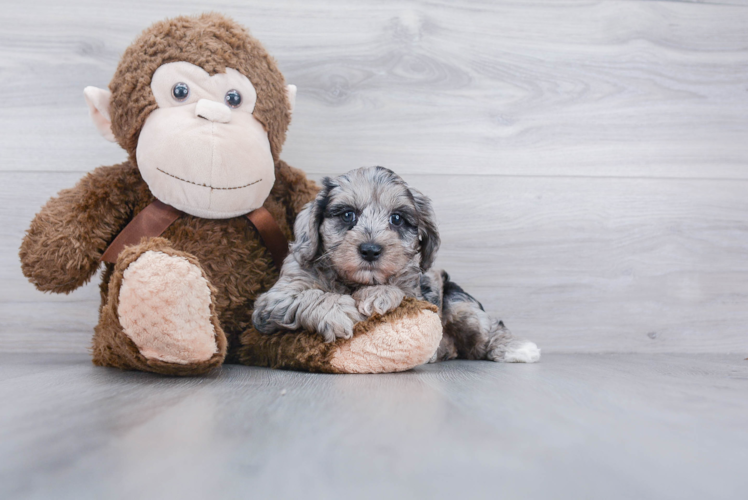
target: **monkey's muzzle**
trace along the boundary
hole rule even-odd
[[[203,118],[213,122],[228,123],[231,121],[232,114],[230,109],[227,105],[208,99],[200,99],[197,103],[195,110],[196,117]]]

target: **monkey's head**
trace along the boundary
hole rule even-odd
[[[274,183],[274,167],[283,145],[295,98],[295,86],[287,86],[275,62],[256,39],[234,21],[215,13],[192,17],[180,17],[156,23],[145,31],[124,53],[107,91],[89,86],[84,92],[94,122],[104,137],[121,145],[138,167],[143,178],[156,198],[192,215],[208,218],[227,218],[242,215],[262,206]]]

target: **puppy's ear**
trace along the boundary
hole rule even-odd
[[[320,253],[320,237],[319,232],[329,200],[330,191],[336,186],[330,178],[327,177],[322,180],[323,188],[317,195],[316,199],[306,204],[297,216],[294,226],[294,232],[295,240],[291,246],[291,252],[302,267],[308,267],[312,262]]]
[[[418,235],[420,243],[421,261],[421,269],[425,272],[430,268],[434,261],[438,249],[440,245],[440,237],[437,228],[435,214],[432,207],[431,200],[416,189],[409,188],[418,212]]]

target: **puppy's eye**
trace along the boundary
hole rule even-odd
[[[355,212],[351,211],[347,211],[341,215],[341,219],[346,223],[351,223],[355,221],[356,217]]]
[[[189,95],[189,89],[188,85],[182,82],[179,82],[174,85],[172,89],[172,94],[175,100],[180,101],[184,101]]]
[[[233,108],[237,108],[241,105],[242,99],[241,94],[236,90],[231,90],[226,93],[225,97],[225,101],[228,106]]]
[[[390,217],[390,224],[396,227],[398,227],[402,225],[404,220],[400,214],[392,214]]]

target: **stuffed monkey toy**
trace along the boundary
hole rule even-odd
[[[93,364],[174,375],[199,375],[226,362],[324,372],[382,372],[406,370],[430,360],[441,340],[441,324],[434,306],[411,299],[384,316],[374,316],[356,326],[354,338],[326,344],[315,332],[287,332],[266,337],[252,328],[253,301],[276,282],[297,212],[315,197],[318,187],[279,158],[294,104],[296,87],[287,85],[273,60],[258,41],[235,22],[218,14],[180,17],[153,24],[124,52],[108,90],[87,87],[84,92],[95,125],[106,139],[118,143],[129,155],[124,163],[95,169],[72,188],[51,199],[34,218],[19,251],[24,274],[42,292],[69,293],[90,280],[102,264],[100,320],[93,333]]]

